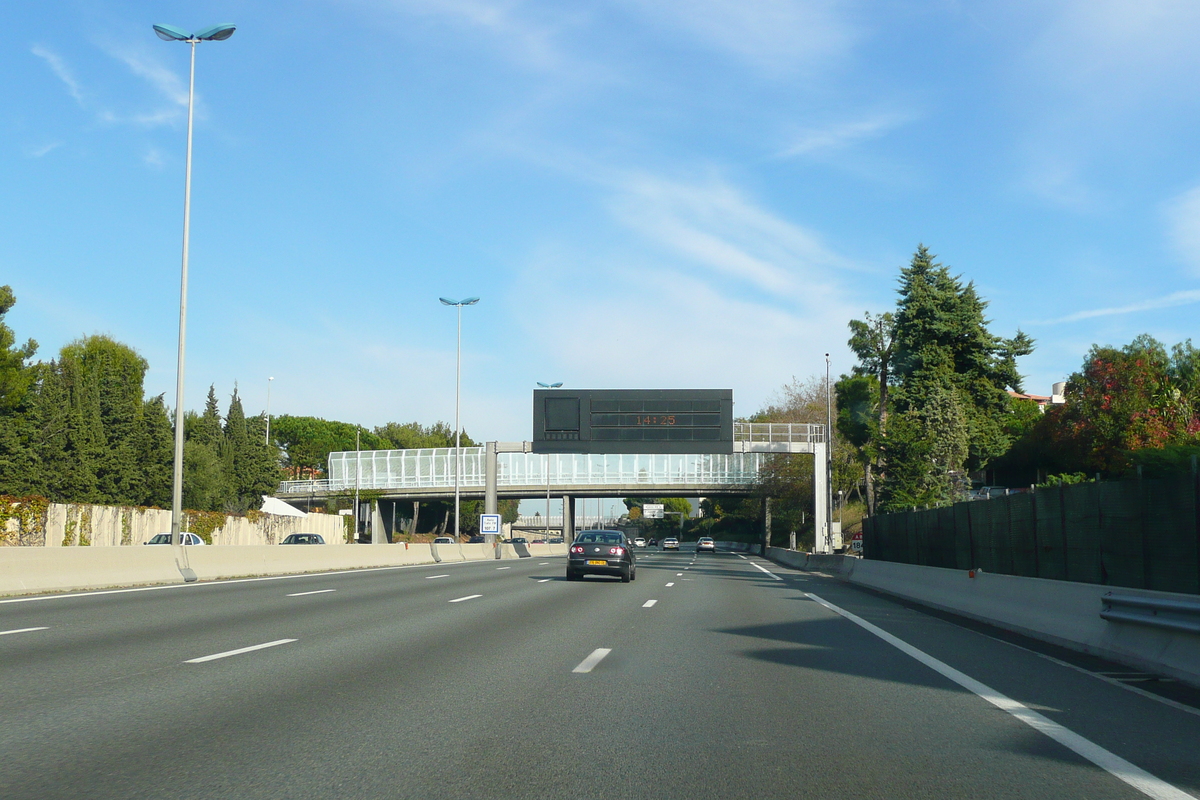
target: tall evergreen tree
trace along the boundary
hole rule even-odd
[[[138,455],[142,476],[142,485],[138,500],[139,505],[166,508],[170,507],[172,499],[173,461],[174,454],[173,429],[162,394],[145,401],[138,441]]]
[[[0,285],[0,494],[27,494],[34,485],[32,480],[36,471],[36,457],[32,444],[32,428],[30,422],[30,388],[36,380],[37,371],[26,362],[36,353],[37,343],[31,339],[17,347],[14,333],[3,321],[6,314],[15,305],[16,299],[10,287]]]

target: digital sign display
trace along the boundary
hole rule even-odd
[[[684,454],[731,453],[733,449],[733,390],[583,390],[545,389],[534,391],[533,452],[556,453],[679,453]]]

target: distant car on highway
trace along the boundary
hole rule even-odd
[[[455,543],[454,537],[444,536],[439,536],[434,539],[433,544],[451,544]]]
[[[486,541],[485,537],[481,535],[474,535],[469,538],[468,543],[485,543]]]
[[[697,540],[696,551],[701,553],[701,551],[715,553],[716,549],[715,542],[712,538],[707,537],[703,537]]]
[[[627,583],[636,579],[636,559],[629,539],[621,531],[591,530],[580,534],[569,548],[566,575],[567,581],[576,581],[589,574],[607,575],[620,577],[622,581]]]
[[[528,544],[528,541],[526,537],[515,537],[509,540],[509,544]]]
[[[665,538],[662,543],[662,549],[666,550],[670,549],[679,550],[679,540],[673,537]]]
[[[312,533],[294,533],[287,536],[280,544],[288,545],[301,544],[311,544],[322,545],[326,543],[321,535]]]
[[[186,545],[204,545],[206,544],[197,534],[186,532],[180,532],[181,544]],[[150,545],[171,545],[171,533],[159,533],[143,544]]]
[[[561,537],[554,537],[548,540],[550,544],[563,544],[565,540]]]
[[[635,547],[643,548],[647,546],[646,538],[641,537],[637,537],[632,541]]]

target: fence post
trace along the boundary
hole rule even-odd
[[[1038,532],[1038,516],[1036,487],[1032,484],[1030,488],[1032,523],[1032,532],[1034,563],[1034,577],[1041,577],[1040,568],[1040,550]]]
[[[1069,557],[1067,526],[1066,499],[1066,486],[1061,482],[1058,487],[1060,498],[1060,529],[1063,551],[1064,580],[1070,580]]]

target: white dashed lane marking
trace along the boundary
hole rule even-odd
[[[573,669],[573,673],[589,673],[593,669],[611,652],[611,648],[597,648],[578,665]]]
[[[483,596],[480,594],[476,594],[472,595],[466,596],[447,601],[451,603],[456,603],[478,598]]]
[[[657,602],[654,598],[645,602],[642,607],[647,608],[653,607]]]
[[[507,566],[503,567],[495,568],[498,570],[504,570],[511,569],[511,567],[508,567]]]
[[[292,638],[288,639],[283,639],[261,644],[205,656],[187,660],[183,663],[196,664],[216,660],[251,652],[290,643],[296,642],[298,640]]]
[[[537,581],[537,582],[542,583],[549,581],[553,579],[546,578],[548,579],[542,579]]]
[[[675,585],[674,582],[668,582],[668,583],[664,585],[667,587],[672,587]]]
[[[0,636],[5,635],[39,631],[42,630],[48,630],[48,627],[34,627],[4,631],[0,631]]]
[[[323,590],[318,590],[288,594],[285,596],[292,597],[296,597],[319,594],[326,593],[336,592],[336,589],[327,589]]]
[[[450,576],[447,574],[439,574],[441,575],[426,576],[426,579],[434,579],[448,577]]]

